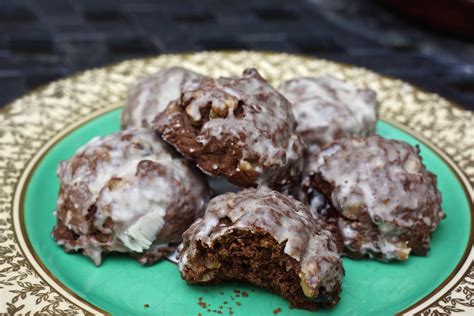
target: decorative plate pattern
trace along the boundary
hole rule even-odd
[[[255,66],[273,85],[297,75],[313,75],[330,74],[360,86],[368,87],[377,91],[381,106],[381,116],[413,134],[439,149],[438,153],[449,163],[467,189],[467,194],[473,201],[474,169],[474,114],[464,110],[437,95],[423,91],[399,80],[385,77],[363,69],[313,58],[275,53],[249,52],[204,52],[192,54],[165,55],[153,58],[126,61],[109,67],[91,70],[50,84],[34,91],[12,103],[0,112],[0,259],[0,311],[12,314],[54,313],[65,314],[95,314],[104,312],[89,304],[55,282],[54,276],[48,276],[25,244],[22,236],[20,218],[22,188],[31,170],[31,161],[41,156],[41,149],[73,125],[123,103],[126,96],[127,87],[139,78],[160,68],[178,65],[212,76],[238,74],[246,67]],[[426,298],[402,312],[427,314],[474,313],[474,253],[472,249],[472,230],[469,247],[462,262],[448,279]]]

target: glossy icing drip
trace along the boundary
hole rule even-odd
[[[211,248],[217,239],[226,234],[231,234],[233,230],[251,230],[262,229],[270,234],[279,243],[286,243],[284,249],[285,253],[301,263],[301,277],[306,285],[316,294],[319,287],[324,287],[329,291],[333,290],[340,282],[344,274],[340,258],[330,232],[324,229],[312,215],[306,206],[292,198],[271,190],[266,187],[261,187],[257,189],[248,189],[235,193],[228,193],[215,197],[210,201],[205,214],[203,218],[199,219],[183,234],[184,242],[184,247],[179,264],[181,272],[188,263],[188,259],[196,255],[196,242]],[[226,218],[230,220],[231,224],[222,224],[221,220]]]
[[[95,138],[79,149],[69,161],[62,161],[57,173],[61,183],[61,191],[57,202],[58,216],[64,225],[81,236],[76,248],[81,248],[99,264],[101,251],[142,252],[150,248],[166,225],[174,225],[165,221],[165,216],[187,216],[192,220],[201,214],[208,198],[208,190],[205,181],[194,173],[185,160],[174,155],[168,146],[156,137],[153,131],[142,129],[131,129],[104,137]],[[96,231],[111,237],[107,242],[98,242],[88,235]],[[177,210],[176,206],[184,197],[189,200]],[[91,208],[95,209],[91,218]],[[183,231],[186,227],[176,228]]]
[[[283,82],[278,89],[292,104],[292,109],[298,124],[298,130],[302,135],[311,152],[318,151],[320,147],[326,145],[339,138],[354,136],[367,136],[375,134],[375,123],[377,119],[377,111],[378,105],[375,92],[369,89],[360,89],[348,83],[339,80],[331,76],[323,76],[319,77],[309,77],[297,78]]]
[[[310,160],[307,170],[307,174],[317,174],[334,188],[330,197],[332,204],[348,221],[339,223],[346,244],[350,244],[352,239],[358,239],[358,232],[357,223],[351,223],[350,220],[359,220],[365,213],[378,228],[381,237],[371,243],[367,243],[361,247],[367,251],[381,252],[388,259],[402,259],[409,256],[410,250],[401,237],[413,228],[427,227],[430,233],[435,229],[444,215],[440,208],[441,196],[436,187],[436,177],[427,170],[423,164],[417,148],[401,141],[387,140],[377,136],[365,138],[341,139],[321,151],[315,158]],[[429,244],[429,239],[424,242]]]
[[[189,81],[202,76],[190,70],[180,67],[173,67],[158,71],[158,72],[142,79],[136,84],[129,89],[127,101],[124,111],[122,113],[122,128],[139,127],[149,128],[154,118],[165,109],[170,102],[179,98],[184,84]]]

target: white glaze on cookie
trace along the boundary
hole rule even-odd
[[[198,160],[196,165],[209,175],[218,176],[222,175],[232,179],[231,174],[251,172],[256,174],[254,182],[242,186],[253,186],[261,184],[273,186],[276,178],[281,177],[282,173],[288,174],[287,178],[296,178],[302,167],[302,158],[303,144],[295,130],[296,126],[290,103],[261,77],[255,69],[246,69],[241,77],[204,78],[187,82],[184,86],[182,98],[169,106],[167,111],[157,118],[156,124],[164,139],[177,147],[179,151],[191,158]],[[206,146],[211,144],[230,142],[226,147],[229,152],[219,152],[220,157],[226,155],[231,156],[238,151],[240,156],[236,164],[229,170],[223,170],[219,164],[215,163],[207,167],[199,161],[199,157]],[[181,115],[187,115],[196,127],[194,148],[182,148],[170,139],[180,139],[179,133],[183,133],[181,124],[175,123]],[[278,179],[283,182],[287,180]]]
[[[179,98],[181,94],[183,85],[187,82],[193,79],[200,78],[200,75],[190,70],[180,67],[170,67],[172,68],[162,69],[156,73],[142,79],[136,84],[129,89],[126,105],[122,114],[122,128],[141,127],[149,128],[154,118],[165,109],[170,102]]]
[[[153,131],[142,129],[131,129],[104,137],[95,138],[78,150],[70,160],[61,162],[58,173],[61,186],[57,204],[57,215],[62,224],[79,236],[69,247],[75,250],[81,249],[94,260],[95,264],[100,264],[102,251],[136,252],[141,253],[145,252],[153,245],[166,244],[180,241],[180,235],[187,227],[180,227],[179,223],[185,219],[189,223],[202,214],[209,195],[207,185],[204,179],[195,173],[185,160],[176,156],[169,147],[156,136]],[[102,240],[97,240],[94,235],[102,234]],[[59,241],[67,247],[67,243]]]
[[[283,82],[279,87],[279,91],[292,103],[292,107],[298,126],[297,130],[301,133],[311,153],[318,150],[322,147],[339,138],[354,136],[366,136],[373,135],[375,131],[375,123],[377,119],[377,111],[378,105],[375,92],[369,89],[361,89],[330,76],[323,76],[319,77],[309,77],[297,78]]]
[[[323,287],[330,292],[340,285],[344,272],[336,246],[330,232],[324,229],[320,224],[311,214],[309,209],[301,202],[265,187],[261,187],[257,189],[248,189],[235,193],[227,193],[214,198],[210,201],[203,218],[198,219],[183,235],[184,247],[180,257],[179,265],[182,272],[185,267],[192,269],[192,266],[188,266],[188,260],[197,254],[196,244],[200,244],[210,247],[222,236],[230,234],[235,230],[244,230],[253,231],[261,229],[270,234],[280,244],[285,243],[285,253],[301,263],[300,276],[311,292],[318,293],[318,288]],[[221,220],[226,218],[230,220],[230,224],[220,224]]]
[[[350,251],[363,254],[378,253],[388,260],[395,259],[406,260],[411,250],[406,241],[407,236],[417,230],[426,230],[427,232],[419,242],[425,249],[429,248],[430,233],[434,231],[444,215],[440,207],[441,196],[436,186],[436,177],[427,170],[423,164],[417,149],[402,141],[388,140],[375,136],[365,138],[341,139],[324,149],[315,157],[311,158],[305,172],[304,185],[309,186],[311,175],[317,175],[333,188],[330,198],[332,204],[342,215],[344,220],[338,222],[346,247],[358,246]],[[364,236],[364,227],[358,223],[366,214],[377,229],[376,238]]]

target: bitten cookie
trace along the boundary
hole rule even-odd
[[[227,193],[211,199],[203,218],[197,219],[183,235],[184,247],[180,255],[179,266],[183,278],[190,284],[201,283],[216,283],[227,280],[238,280],[248,282],[276,293],[288,300],[295,307],[313,310],[319,307],[330,307],[338,302],[344,270],[337,249],[336,243],[329,231],[325,230],[311,214],[309,209],[301,202],[265,187],[246,189],[237,193]]]
[[[339,139],[315,156],[311,157],[305,171],[300,199],[309,203],[314,213],[325,219],[329,225],[335,225],[342,234],[346,254],[356,258],[366,256],[383,260],[407,260],[410,254],[426,255],[429,249],[431,235],[445,215],[440,208],[441,196],[437,188],[436,176],[426,169],[419,154],[419,149],[401,141],[389,140],[376,136],[365,138]],[[321,191],[324,197],[317,192]]]
[[[130,253],[144,264],[150,264],[171,253],[181,240],[181,235],[197,217],[202,216],[210,194],[206,181],[185,160],[174,155],[172,149],[157,137],[153,131],[142,129],[131,129],[103,137],[96,137],[79,149],[69,160],[61,162],[57,172],[60,183],[60,190],[55,214],[58,220],[52,234],[59,245],[64,246],[65,251],[82,251],[84,255],[90,257],[96,265],[100,265],[103,253],[114,252]]]
[[[337,139],[354,136],[369,136],[375,134],[375,125],[377,118],[377,111],[378,105],[375,92],[369,89],[361,89],[330,76],[323,76],[319,77],[307,77],[297,78],[283,82],[278,89],[292,104],[292,109],[298,124],[297,130],[302,136],[310,153],[315,151]]]
[[[122,129],[138,127],[150,128],[153,119],[167,107],[170,102],[179,98],[181,94],[183,86],[186,82],[194,79],[201,78],[202,76],[190,70],[180,67],[173,67],[161,70],[156,73],[141,79],[140,81],[129,89],[126,104],[122,114],[121,123]]]
[[[246,69],[241,77],[221,78],[216,80],[209,78],[203,78],[186,83],[180,98],[169,105],[166,110],[157,116],[154,125],[165,141],[171,144],[184,155],[194,160],[199,168],[206,173],[213,176],[224,176],[232,183],[242,187],[250,187],[262,184],[282,191],[286,190],[296,182],[302,169],[302,160],[303,144],[296,131],[296,125],[289,102],[263,79],[255,69]]]

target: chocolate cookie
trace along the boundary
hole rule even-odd
[[[182,277],[190,284],[201,283],[217,283],[228,280],[245,281],[279,294],[290,302],[295,307],[313,310],[319,307],[329,307],[338,303],[344,271],[334,238],[329,231],[325,230],[311,214],[309,209],[301,202],[265,187],[246,189],[236,193],[228,193],[215,197],[210,201],[203,218],[197,219],[183,235],[184,247],[180,255],[179,266]]]
[[[212,176],[224,176],[232,183],[242,187],[250,187],[262,184],[282,191],[286,190],[296,182],[302,169],[302,160],[303,144],[296,132],[296,125],[289,102],[263,79],[255,69],[246,69],[241,77],[221,78],[216,80],[209,78],[203,78],[187,82],[179,99],[170,103],[166,110],[157,116],[154,126],[166,141],[187,157],[193,159],[201,170]]]
[[[329,225],[334,225],[341,233],[344,243],[346,254],[352,257],[371,257],[383,260],[407,260],[410,254],[426,255],[429,249],[431,235],[445,215],[440,208],[441,196],[437,188],[436,176],[426,169],[419,154],[419,149],[401,141],[387,140],[377,136],[365,138],[340,139],[311,158],[304,172],[303,187],[299,198],[309,203],[314,213],[325,219]],[[323,196],[317,192],[322,192]]]
[[[190,80],[202,77],[201,75],[187,69],[179,67],[173,67],[161,70],[154,74],[141,79],[138,83],[131,87],[128,92],[128,96],[125,107],[122,113],[121,125],[123,129],[134,127],[139,127],[150,128],[152,120],[166,108],[169,103],[179,98],[181,94],[183,85]]]
[[[330,76],[308,77],[297,78],[283,82],[278,89],[292,104],[292,109],[298,124],[297,130],[302,136],[310,152],[317,152],[322,147],[337,139],[354,136],[367,136],[375,134],[375,125],[377,118],[377,111],[378,105],[375,92],[369,89],[361,89]]]
[[[72,158],[61,162],[57,172],[60,183],[60,190],[55,214],[58,220],[52,234],[59,245],[64,246],[65,251],[80,251],[93,260],[97,266],[101,263],[103,253],[114,252],[129,253],[138,258],[142,264],[150,264],[171,253],[181,240],[181,235],[197,217],[202,216],[210,194],[206,181],[182,158],[177,157],[169,146],[159,139],[152,130],[138,129],[131,129],[103,137],[95,138],[76,151]]]

